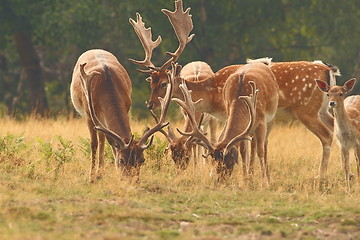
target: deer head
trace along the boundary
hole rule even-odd
[[[191,154],[191,149],[195,144],[195,138],[186,136],[177,137],[174,132],[171,126],[167,126],[167,132],[164,130],[159,131],[165,136],[169,143],[168,148],[171,152],[171,156],[177,168],[182,170],[186,169],[189,163]],[[180,71],[177,70],[182,68],[178,63],[174,64],[170,73],[171,78],[169,78],[169,82],[173,85],[176,78],[178,79]],[[154,111],[150,109],[149,111],[158,124],[159,120]],[[185,123],[185,129],[188,129],[189,125],[189,122],[186,118]],[[199,128],[202,123],[203,117],[201,117],[199,121]]]
[[[321,91],[325,92],[329,99],[329,107],[332,108],[336,108],[341,107],[343,103],[347,93],[348,93],[354,88],[356,81],[355,77],[345,82],[343,86],[332,86],[332,87],[327,83],[323,81],[319,80],[315,80],[318,87]]]
[[[167,53],[170,57],[161,67],[157,67],[151,62],[152,52],[160,44],[162,40],[160,36],[153,42],[152,37],[151,28],[146,28],[141,16],[138,12],[136,15],[138,20],[134,21],[131,17],[129,20],[140,40],[145,51],[145,59],[141,61],[130,59],[131,62],[145,68],[146,69],[139,69],[140,72],[147,73],[150,75],[147,79],[151,84],[152,93],[151,95],[156,97],[151,97],[146,106],[150,109],[155,109],[160,106],[157,96],[163,96],[168,82],[166,71],[171,64],[171,62],[176,62],[183,51],[187,43],[191,41],[195,34],[189,35],[193,28],[192,17],[189,13],[190,8],[187,8],[185,12],[183,9],[182,0],[175,0],[175,11],[173,12],[166,9],[162,9],[162,12],[169,17],[168,18],[175,32],[179,42],[179,45],[177,49],[174,53],[168,52]]]

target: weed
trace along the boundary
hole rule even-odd
[[[70,162],[73,158],[75,154],[75,151],[71,142],[72,141],[67,140],[60,136],[55,137],[58,139],[59,143],[57,148],[54,152],[54,159],[57,164],[54,173],[55,171],[55,179],[59,178],[58,177],[59,172],[65,163]]]
[[[0,153],[2,156],[3,157],[8,157],[6,158],[12,157],[16,154],[27,148],[27,145],[25,144],[23,134],[22,134],[19,136],[8,133],[6,136],[0,139]]]

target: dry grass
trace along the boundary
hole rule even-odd
[[[321,152],[321,146],[319,140],[302,126],[276,125],[270,135],[269,148],[269,160],[272,183],[269,189],[262,189],[260,185],[259,172],[257,167],[254,187],[250,189],[243,184],[240,166],[237,166],[232,176],[226,184],[217,183],[215,176],[210,174],[213,170],[211,164],[206,163],[196,167],[192,165],[184,172],[176,171],[170,159],[162,154],[166,144],[160,134],[156,140],[154,147],[147,151],[147,160],[141,171],[140,182],[134,183],[127,179],[122,179],[114,169],[109,151],[107,160],[106,173],[103,179],[94,184],[87,184],[89,162],[87,145],[88,131],[82,119],[64,120],[50,120],[15,122],[11,120],[0,119],[0,136],[2,140],[7,139],[8,148],[4,149],[2,144],[0,155],[0,202],[2,211],[0,213],[0,239],[212,239],[319,239],[355,239],[360,237],[360,209],[358,205],[360,198],[359,185],[354,181],[351,194],[346,192],[342,173],[338,147],[334,144],[328,171],[327,186],[319,191],[316,180]],[[144,122],[133,122],[132,127],[137,133],[141,133],[145,126]],[[43,155],[46,151],[50,152],[48,159]],[[61,139],[69,145],[62,145]],[[65,158],[55,158],[56,154]]]

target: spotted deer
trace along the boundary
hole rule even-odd
[[[347,189],[350,190],[350,171],[349,152],[352,148],[355,154],[357,169],[358,180],[360,183],[360,95],[345,97],[354,87],[356,81],[355,77],[345,82],[344,86],[329,86],[329,84],[323,81],[317,80],[315,81],[320,90],[326,93],[329,101],[328,105],[333,111],[335,122],[335,128],[334,132],[341,149],[341,155]]]
[[[318,89],[314,83],[315,78],[326,82],[331,85],[335,85],[335,78],[340,75],[339,69],[334,66],[327,65],[319,61],[310,62],[306,61],[295,61],[293,62],[272,62],[270,67],[275,76],[279,86],[279,104],[278,109],[283,109],[290,113],[301,122],[314,134],[318,137],[322,145],[322,155],[319,172],[320,179],[324,178],[328,167],[333,131],[333,121],[326,108],[326,99],[323,93]],[[231,74],[238,70],[242,65],[231,65],[221,69],[210,78],[197,82],[186,81],[188,88],[193,91],[194,102],[202,98],[204,100],[196,106],[196,111],[208,113],[222,121],[226,121],[226,114],[224,102],[222,98],[222,90],[225,83]],[[157,98],[160,96],[164,96],[165,92],[163,89],[166,85],[168,80],[158,75],[150,75],[151,96],[148,102],[148,107],[155,110],[159,105]],[[179,88],[179,83],[175,80],[174,87],[174,97],[182,98]],[[253,160],[251,160],[249,172],[253,172]],[[265,63],[269,59],[261,59]]]
[[[243,66],[236,71],[230,76],[225,84],[222,92],[226,113],[228,118],[217,143],[212,144],[202,132],[198,128],[194,120],[195,104],[192,98],[192,90],[188,90],[187,85],[185,82],[179,86],[182,91],[184,100],[172,98],[176,102],[185,110],[192,125],[192,132],[183,132],[178,130],[182,135],[195,137],[201,140],[209,152],[208,154],[218,163],[217,167],[217,171],[222,176],[227,176],[231,173],[238,158],[238,151],[235,146],[239,141],[244,140],[249,136],[253,136],[253,141],[257,142],[257,153],[260,160],[263,182],[266,187],[269,183],[268,170],[267,162],[265,158],[266,139],[268,135],[269,128],[274,118],[278,103],[278,87],[274,75],[268,66],[262,63],[251,63]],[[243,173],[245,177],[247,173],[246,162],[243,162]]]
[[[169,124],[165,120],[172,93],[172,85],[168,84],[167,91],[164,97],[160,99],[162,111],[159,122],[152,129],[147,129],[139,140],[135,140],[130,127],[129,116],[129,110],[131,106],[131,82],[127,72],[114,55],[109,52],[98,49],[94,49],[85,52],[80,56],[73,70],[72,80],[70,89],[72,102],[75,108],[81,115],[85,117],[90,134],[91,154],[90,176],[89,179],[92,183],[96,178],[101,176],[101,172],[104,164],[104,152],[105,136],[112,148],[115,160],[116,168],[120,167],[124,174],[138,176],[140,167],[144,161],[143,151],[151,145],[153,138],[153,134]],[[97,171],[95,174],[97,148],[99,149],[98,166]]]

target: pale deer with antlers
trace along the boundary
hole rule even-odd
[[[279,87],[279,107],[287,110],[303,123],[306,127],[318,137],[321,142],[323,150],[320,168],[320,179],[324,178],[327,169],[330,153],[333,131],[333,121],[326,108],[326,100],[323,93],[314,85],[314,79],[319,79],[333,85],[335,84],[335,77],[341,75],[337,67],[327,65],[319,61],[310,62],[304,61],[296,61],[294,62],[273,62],[270,67],[276,77]],[[222,68],[213,76],[198,82],[187,81],[186,83],[189,89],[193,91],[194,100],[203,99],[201,103],[196,106],[196,110],[200,112],[206,112],[225,122],[226,116],[225,106],[222,97],[222,90],[226,81],[241,65],[233,65]],[[144,61],[133,61],[147,69],[145,70],[139,70],[150,74],[149,80],[151,89],[151,95],[147,105],[149,109],[157,109],[160,105],[158,97],[164,96],[167,83],[166,72],[167,67],[165,64],[160,68],[154,67],[151,61],[152,51],[161,43],[161,37],[158,37],[156,41],[152,41],[151,28],[146,29],[140,16],[137,22],[132,22],[136,32],[138,35],[145,50],[146,57]],[[187,37],[192,28],[191,16],[176,10],[174,15],[178,15],[180,17],[174,17],[172,23],[176,23],[176,19],[187,18],[177,22],[183,22],[185,26],[181,32],[178,28],[175,30],[180,43],[179,47],[175,53],[168,53],[176,60],[188,41],[194,36]],[[174,81],[174,96],[182,98],[179,86],[181,82]],[[176,1],[177,9],[182,9],[182,5],[181,1]],[[188,14],[189,8],[186,11]]]
[[[328,105],[333,111],[335,122],[335,135],[340,145],[341,151],[341,155],[347,188],[350,191],[350,171],[349,152],[352,148],[355,154],[357,169],[358,180],[360,184],[360,95],[356,95],[345,98],[346,94],[350,92],[355,85],[356,79],[354,78],[345,82],[343,86],[329,86],[328,83],[318,80],[316,81],[318,88],[328,95],[329,102]]]
[[[164,63],[161,67],[157,67],[151,62],[152,52],[161,42],[162,40],[160,36],[154,41],[152,41],[151,28],[146,28],[141,16],[138,12],[136,15],[137,17],[136,21],[129,19],[145,50],[145,59],[142,61],[138,61],[130,59],[131,62],[147,68],[146,70],[138,70],[142,72],[148,73],[152,76],[148,80],[161,78],[167,75],[168,68],[172,62],[176,62],[179,57],[185,48],[186,44],[191,41],[194,35],[195,34],[189,35],[193,28],[193,25],[190,13],[189,15],[190,8],[183,11],[182,0],[175,1],[175,11],[171,12],[163,8],[162,12],[167,15],[179,41],[179,45],[177,49],[174,53],[166,53],[172,57]],[[182,169],[186,168],[189,162],[191,151],[194,145],[185,136],[177,137],[175,135],[171,128],[169,128],[168,132],[162,131],[169,142],[169,146],[172,153],[172,158],[177,166]],[[180,75],[187,79],[191,79],[194,81],[200,81],[213,75],[214,74],[211,68],[207,63],[198,61],[187,64],[182,70],[177,64],[175,71],[176,75]],[[212,135],[213,136],[216,129],[214,120],[210,120]],[[162,93],[167,87],[168,82],[167,82],[159,86],[159,91]],[[150,110],[154,108],[151,104],[155,101],[150,101],[146,103]],[[187,129],[190,125],[186,122],[185,125]],[[159,103],[158,98],[155,103]],[[153,111],[151,115],[155,116]]]
[[[127,72],[114,55],[106,51],[97,49],[87,51],[80,56],[74,68],[71,85],[71,96],[74,107],[86,120],[90,134],[91,152],[90,179],[91,182],[101,175],[104,163],[104,152],[105,136],[111,146],[113,151],[116,166],[121,168],[125,174],[129,174],[138,176],[141,165],[144,161],[143,151],[151,145],[154,133],[160,130],[168,124],[165,120],[167,110],[171,99],[172,85],[168,85],[166,94],[164,99],[160,99],[162,107],[162,111],[160,119],[157,125],[150,129],[147,129],[139,140],[135,140],[130,127],[129,116],[129,110],[131,106],[131,82]],[[95,173],[97,148],[99,151],[99,159],[97,175]]]
[[[312,132],[318,137],[322,145],[323,150],[319,173],[320,173],[320,179],[323,179],[327,170],[331,147],[333,131],[333,124],[332,119],[327,111],[326,104],[326,99],[321,91],[316,86],[313,82],[316,79],[320,79],[332,85],[335,83],[335,77],[340,75],[339,70],[335,67],[326,65],[318,61],[310,62],[301,61],[299,62],[275,62],[271,63],[270,67],[275,76],[279,86],[279,108],[285,109],[292,114],[299,120]],[[214,76],[199,82],[195,82],[187,81],[186,83],[189,89],[193,91],[194,100],[203,99],[201,103],[196,106],[196,111],[208,113],[223,121],[226,119],[225,106],[222,97],[222,89],[229,76],[239,69],[243,65],[230,65],[216,72]],[[164,88],[168,81],[166,78],[161,78],[159,73],[156,77],[151,77],[150,86],[152,90],[148,106],[150,108],[155,109],[160,105],[156,97],[164,96]],[[181,97],[179,89],[179,83],[175,80],[174,87],[174,96]],[[250,172],[253,171],[251,166]]]
[[[262,63],[251,63],[243,66],[230,76],[223,89],[223,97],[228,119],[220,137],[217,143],[212,144],[204,134],[199,129],[194,119],[195,115],[195,104],[191,97],[191,90],[187,89],[185,82],[179,86],[183,94],[185,100],[173,99],[176,102],[185,110],[193,128],[192,132],[182,132],[178,130],[182,135],[195,137],[202,141],[209,152],[208,154],[218,163],[217,171],[223,176],[230,175],[238,158],[238,151],[235,146],[239,141],[248,139],[247,136],[253,136],[258,145],[257,153],[260,160],[263,182],[266,187],[269,183],[267,162],[265,158],[266,139],[268,135],[268,124],[271,124],[275,115],[278,103],[278,87],[274,75],[268,66]],[[246,162],[243,162],[243,172],[245,179],[247,174],[246,166]]]

